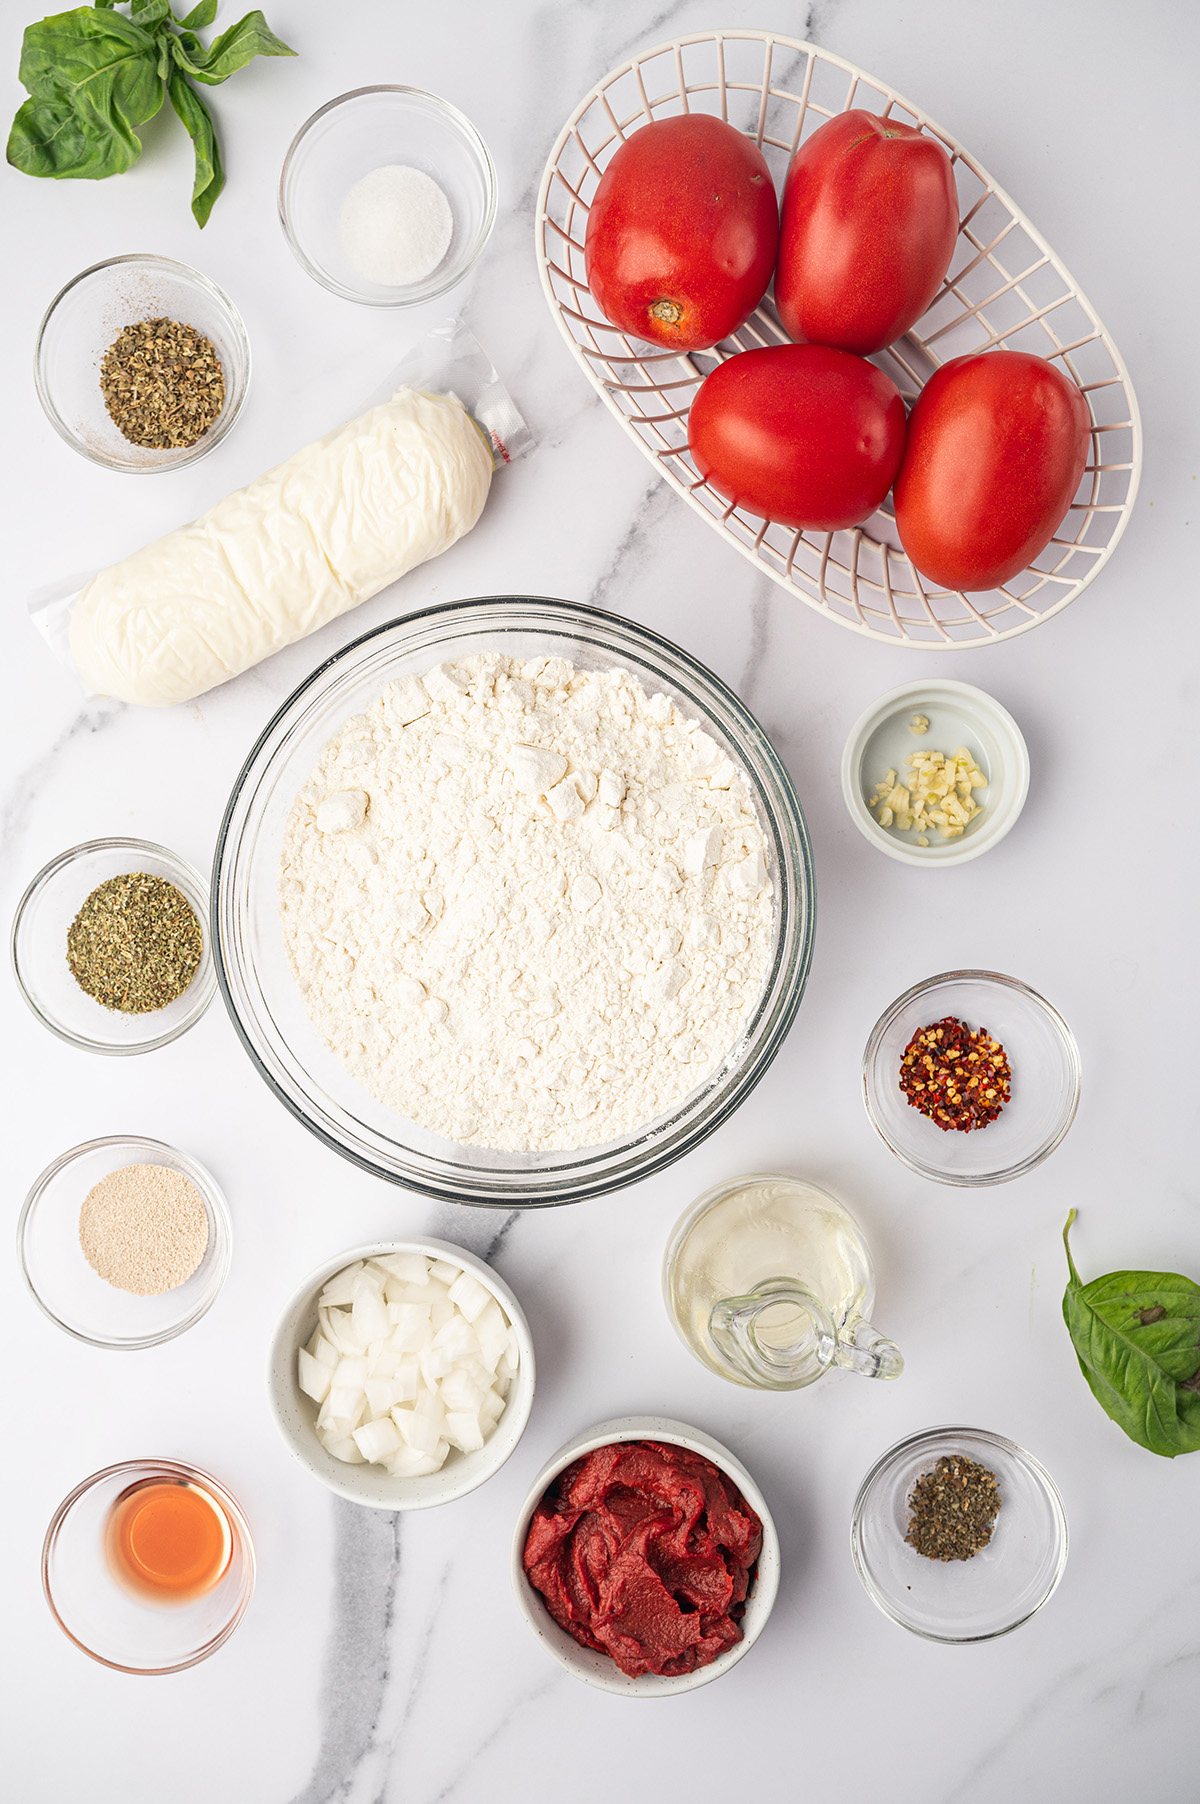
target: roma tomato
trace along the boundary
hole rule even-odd
[[[894,343],[920,318],[938,291],[948,269],[958,231],[958,202],[950,159],[940,144],[915,128],[854,109],[825,123],[798,149],[791,162],[784,187],[779,261],[775,279],[775,300],[784,329],[795,341],[820,343],[867,355]]]
[[[829,347],[788,345],[744,352],[720,364],[704,381],[691,406],[688,424],[689,447],[699,472],[714,488],[746,511],[794,528],[831,531],[851,527],[865,519],[882,503],[900,465],[905,443],[905,409],[898,390],[888,377],[863,359]]]
[[[585,271],[591,292],[608,320],[634,337],[682,350],[709,348],[734,332],[757,306],[770,280],[778,246],[778,207],[767,163],[752,139],[713,115],[693,114],[649,123],[635,132],[615,153],[601,177],[588,217],[585,238]]]
[[[909,419],[907,449],[895,487],[895,517],[902,545],[919,571],[936,585],[952,590],[986,590],[1000,585],[1027,567],[1051,539],[1072,501],[1089,455],[1091,417],[1079,388],[1047,361],[1028,353],[1001,350],[961,357],[946,364],[928,381]]]

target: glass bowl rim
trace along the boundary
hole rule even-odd
[[[222,441],[239,418],[249,391],[252,370],[250,341],[243,318],[233,301],[217,283],[189,263],[153,252],[130,252],[100,260],[77,273],[60,288],[44,311],[36,336],[33,357],[35,390],[46,417],[62,439],[73,449],[98,466],[122,474],[157,474],[177,471],[198,461]],[[204,290],[225,313],[244,366],[240,392],[231,405],[226,405],[212,428],[187,450],[190,454],[167,462],[146,464],[121,461],[90,448],[68,426],[51,397],[43,377],[43,346],[52,318],[67,295],[85,281],[103,271],[131,263],[167,271]]]
[[[561,1206],[608,1193],[644,1180],[694,1150],[742,1104],[769,1068],[794,1022],[807,984],[814,949],[817,897],[811,838],[794,782],[768,734],[735,691],[691,653],[641,623],[590,605],[545,596],[511,593],[467,597],[431,605],[377,624],[329,655],[299,683],[274,712],[251,747],[235,779],[216,837],[211,890],[210,934],[217,984],[234,1030],[259,1075],[296,1120],[331,1150],[385,1181],[446,1202],[504,1209]],[[782,838],[785,820],[800,877],[793,900],[792,955],[788,960],[786,933],[776,935],[775,958],[791,966],[791,980],[775,1011],[774,1025],[758,1044],[755,1055],[733,1071],[710,1118],[689,1122],[684,1131],[659,1143],[648,1162],[636,1161],[631,1147],[620,1169],[608,1175],[593,1170],[601,1147],[577,1149],[557,1171],[554,1187],[534,1172],[523,1175],[540,1190],[533,1198],[516,1188],[469,1191],[429,1172],[403,1178],[329,1132],[294,1101],[261,1059],[242,1022],[232,994],[221,927],[224,880],[232,855],[230,833],[235,813],[257,761],[300,702],[335,668],[374,640],[400,627],[407,632],[431,621],[447,621],[507,602],[520,602],[551,616],[562,613],[565,632],[573,621],[581,641],[591,625],[639,640],[642,656],[676,663],[716,691],[740,731],[745,731],[778,785],[785,812],[775,826]]]
[[[41,1172],[27,1194],[17,1221],[16,1236],[19,1265],[27,1290],[46,1317],[79,1342],[117,1352],[139,1351],[171,1341],[196,1324],[208,1312],[222,1289],[230,1267],[232,1254],[232,1221],[224,1194],[206,1167],[180,1149],[149,1137],[130,1135],[112,1135],[93,1138],[64,1151]],[[167,1155],[184,1169],[184,1175],[202,1191],[215,1225],[216,1248],[209,1294],[180,1322],[152,1335],[117,1340],[88,1334],[64,1321],[38,1290],[29,1271],[25,1250],[26,1232],[45,1193],[53,1181],[74,1161],[101,1150],[116,1147]]]
[[[872,1465],[858,1489],[851,1515],[851,1554],[857,1574],[870,1600],[895,1623],[924,1639],[948,1645],[970,1645],[994,1640],[1020,1627],[1034,1616],[1056,1591],[1064,1573],[1069,1551],[1069,1526],[1061,1494],[1051,1474],[1034,1455],[1009,1438],[996,1432],[956,1422],[916,1431],[892,1445]],[[1039,1600],[1005,1626],[979,1634],[938,1634],[914,1624],[897,1611],[877,1584],[862,1553],[861,1538],[862,1524],[872,1487],[887,1468],[909,1452],[928,1444],[932,1454],[933,1447],[952,1438],[971,1436],[1002,1451],[1036,1481],[1048,1503],[1054,1528],[1055,1558],[1050,1581]]]
[[[961,969],[939,973],[913,985],[888,1006],[872,1028],[863,1054],[861,1078],[864,1106],[872,1127],[895,1157],[917,1175],[961,1188],[979,1188],[1010,1181],[1035,1169],[1061,1144],[1076,1117],[1081,1093],[1082,1068],[1078,1046],[1070,1027],[1054,1005],[1020,979],[987,969]],[[937,986],[958,981],[975,981],[1003,985],[1033,1004],[1048,1019],[1064,1051],[1068,1066],[1069,1092],[1063,1116],[1051,1137],[1017,1162],[996,1172],[959,1174],[925,1163],[897,1144],[883,1126],[871,1104],[871,1083],[883,1036],[908,1004]]]
[[[173,1459],[148,1457],[117,1462],[94,1473],[77,1484],[55,1510],[43,1540],[40,1566],[43,1594],[56,1623],[74,1645],[104,1667],[136,1676],[160,1677],[192,1667],[218,1650],[239,1625],[253,1596],[256,1579],[256,1558],[252,1535],[243,1512],[226,1487],[201,1468]],[[238,1536],[246,1570],[239,1602],[228,1623],[199,1650],[184,1659],[166,1667],[136,1667],[113,1661],[86,1645],[66,1624],[55,1601],[50,1580],[50,1563],[62,1525],[78,1500],[98,1484],[121,1473],[141,1471],[146,1469],[199,1482],[203,1488],[212,1490]]]
[[[80,1035],[51,1017],[37,1004],[26,983],[18,953],[19,932],[29,909],[57,876],[73,863],[89,855],[114,851],[147,853],[172,867],[194,886],[202,906],[196,912],[203,933],[210,932],[211,885],[183,856],[156,842],[119,836],[96,838],[68,848],[43,865],[26,886],[15,909],[9,938],[10,960],[19,992],[35,1017],[58,1038],[78,1048],[108,1056],[129,1056],[159,1049],[177,1039],[202,1017],[217,991],[216,964],[210,941],[206,939],[199,970],[193,980],[196,996],[170,1030],[141,1040],[112,1044]],[[206,953],[208,968],[203,967]]]
[[[492,234],[498,213],[498,177],[488,146],[473,122],[452,103],[429,90],[405,84],[375,83],[349,90],[325,102],[304,121],[293,136],[282,163],[277,190],[277,213],[287,244],[305,272],[328,291],[355,304],[394,310],[420,305],[435,300],[462,281],[477,262]],[[474,245],[461,269],[438,282],[432,282],[438,271],[432,272],[429,288],[416,285],[417,293],[396,299],[366,295],[338,281],[312,261],[295,231],[288,201],[288,182],[295,157],[305,139],[321,119],[344,104],[377,94],[401,95],[432,103],[463,136],[476,158],[483,175],[486,192],[484,216]]]

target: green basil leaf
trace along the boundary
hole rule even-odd
[[[116,9],[126,0],[94,0],[94,5],[43,19],[25,31],[19,75],[30,96],[14,118],[7,149],[9,163],[31,175],[96,179],[124,171],[137,161],[143,148],[135,130],[160,110],[166,91],[193,141],[197,163],[191,210],[203,227],[225,180],[212,117],[187,77],[215,86],[256,57],[296,54],[270,31],[260,10],[252,11],[205,48],[193,28],[210,26],[217,14],[219,0],[199,0],[177,24],[168,0],[129,0],[129,15]]]
[[[1077,1212],[1072,1208],[1063,1231],[1070,1276],[1062,1311],[1083,1373],[1100,1406],[1136,1443],[1165,1458],[1200,1450],[1200,1285],[1176,1273],[1129,1271],[1112,1273],[1083,1286],[1073,1263],[1068,1236]]]
[[[121,15],[106,9],[83,8],[49,17],[25,29],[18,77],[30,94],[14,120],[7,147],[8,161],[23,172],[37,176],[97,179],[128,169],[140,157],[142,145],[134,130],[160,110],[164,87],[157,73],[157,47],[154,37]]]
[[[191,206],[198,225],[203,228],[224,185],[225,178],[213,122],[206,105],[179,68],[172,68],[168,78],[168,90],[172,104],[193,141],[195,149],[195,176]]]
[[[169,0],[133,0],[131,15],[144,30],[167,22],[174,23],[170,8]]]
[[[175,58],[190,77],[207,85],[217,85],[246,65],[256,56],[291,56],[297,54],[271,32],[261,11],[256,9],[219,36],[206,50],[189,33],[187,38],[176,37]]]
[[[171,58],[183,72],[195,79],[203,66],[207,52],[194,32],[179,29],[162,40],[168,46]]]
[[[101,32],[121,37],[132,46],[148,49],[152,43],[154,34],[147,31],[134,20],[114,10],[105,10],[98,18],[94,8],[90,10],[91,19]],[[73,12],[52,16],[39,22],[41,26],[58,25],[66,21],[78,19],[81,28],[89,15],[89,8],[80,8]],[[40,26],[36,25],[26,28],[26,36],[32,31],[38,30]]]

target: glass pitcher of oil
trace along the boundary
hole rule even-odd
[[[904,1369],[900,1350],[865,1319],[874,1302],[874,1276],[868,1249],[858,1225],[838,1200],[811,1182],[781,1175],[755,1174],[724,1183],[705,1194],[678,1223],[666,1251],[663,1288],[669,1313],[689,1350],[719,1376],[757,1389],[792,1390],[811,1384],[835,1365],[872,1377],[895,1378]]]

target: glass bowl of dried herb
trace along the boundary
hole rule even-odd
[[[854,1564],[869,1597],[893,1621],[928,1639],[949,1643],[984,1641],[1009,1632],[1025,1622],[1050,1598],[1062,1578],[1068,1551],[1067,1523],[1061,1497],[1050,1475],[1033,1456],[1003,1436],[976,1428],[949,1426],[920,1431],[891,1447],[867,1474],[854,1505],[851,1535]]]
[[[189,864],[165,847],[135,839],[110,838],[90,841],[60,854],[37,874],[18,903],[11,936],[11,956],[18,987],[34,1014],[53,1032],[71,1044],[98,1053],[124,1055],[154,1050],[177,1038],[200,1018],[214,995],[215,977],[208,941],[208,884]]]
[[[58,293],[42,320],[35,351],[35,384],[46,415],[62,438],[85,457],[111,470],[140,473],[177,469],[196,460],[220,443],[235,423],[246,397],[250,373],[250,346],[242,319],[228,296],[202,273],[175,260],[143,253],[112,258],[80,273]]]
[[[1080,1057],[1073,1035],[1059,1012],[1032,988],[1014,978],[990,971],[966,970],[942,973],[913,986],[889,1005],[872,1030],[863,1058],[863,1094],[869,1120],[893,1153],[914,1172],[939,1182],[966,1187],[1003,1183],[1031,1171],[1059,1145],[1074,1119],[1080,1095]]]

